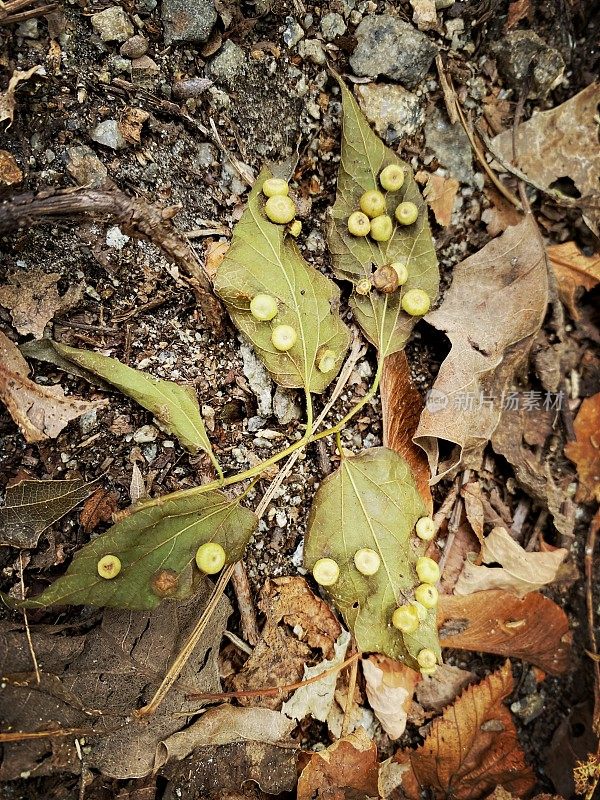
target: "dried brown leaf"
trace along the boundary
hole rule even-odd
[[[525,409],[521,403],[521,408],[514,410],[508,408],[503,411],[498,425],[492,436],[492,446],[494,451],[503,456],[512,465],[517,480],[531,497],[547,508],[552,515],[554,524],[558,531],[567,536],[572,533],[574,525],[574,506],[568,496],[566,490],[556,483],[551,466],[539,448],[537,452],[527,446],[528,432],[531,428],[532,412]],[[541,423],[538,415],[538,432],[547,426]]]
[[[43,386],[36,384],[28,378],[29,370],[27,363],[13,342],[0,331],[0,398],[6,406],[13,419],[21,430],[27,442],[33,443],[56,437],[70,421],[92,410],[97,409],[107,404],[106,400],[89,402],[65,397],[61,386]]]
[[[60,273],[46,273],[41,270],[22,270],[8,276],[8,284],[0,287],[0,304],[10,310],[13,323],[18,332],[23,335],[33,334],[36,339],[42,339],[46,325],[58,314],[74,306],[81,300],[83,293],[83,284],[71,285],[63,296],[59,295],[56,284],[61,277]]]
[[[409,464],[414,480],[426,506],[431,514],[433,506],[431,491],[429,484],[430,474],[428,462],[421,448],[413,442],[413,437],[417,429],[424,404],[422,396],[411,380],[409,365],[404,351],[400,351],[385,358],[380,390],[383,422],[383,444],[403,457]]]
[[[343,800],[354,797],[378,796],[378,769],[377,748],[375,742],[370,739],[362,727],[357,731],[339,740],[325,750],[312,753],[309,761],[300,774],[297,790],[297,800]]]
[[[492,237],[495,237],[502,233],[508,228],[519,224],[523,219],[523,214],[516,209],[503,195],[492,186],[485,185],[484,192],[490,203],[490,207],[485,209],[482,213],[481,219],[486,225],[488,234]]]
[[[463,498],[465,507],[465,512],[468,521],[479,542],[483,544],[485,513],[481,495],[481,487],[478,481],[474,481],[465,485],[461,490],[461,494]]]
[[[8,86],[5,92],[0,95],[0,121],[9,120],[8,128],[12,123],[14,115],[16,103],[15,94],[18,84],[23,81],[29,80],[34,74],[38,73],[42,75],[45,74],[44,66],[36,65],[25,71],[15,70],[10,78]]]
[[[438,610],[441,646],[480,652],[488,652],[522,659],[539,667],[550,674],[562,674],[571,667],[569,623],[565,613],[551,600],[536,592],[532,592],[521,598],[502,590],[492,590],[471,594],[464,597],[441,595]]]
[[[366,685],[366,692],[369,703],[382,727],[391,739],[397,739],[404,733],[415,688],[420,678],[419,673],[402,663],[380,655],[372,655],[367,659],[362,659],[362,667]]]
[[[141,134],[142,128],[145,122],[149,117],[149,113],[140,108],[131,107],[127,107],[120,113],[118,124],[118,128],[125,140],[131,144],[139,144],[141,141]]]
[[[600,281],[600,254],[595,254],[590,257],[584,255],[576,244],[571,241],[558,245],[554,245],[547,248],[547,253],[557,278],[559,295],[574,320],[580,319],[580,313],[577,307],[577,302],[582,289],[588,291],[595,287]]]
[[[438,666],[434,674],[430,676],[423,676],[417,687],[416,693],[419,704],[427,710],[440,711],[446,706],[453,702],[465,687],[477,680],[477,676],[473,673],[448,664],[443,664]]]
[[[566,456],[576,464],[579,478],[579,485],[577,495],[578,500],[588,502],[594,499],[600,502],[600,392],[590,397],[585,399],[581,405],[574,423],[576,441],[566,443],[564,452]]]
[[[88,634],[82,649],[80,636],[73,645],[73,655],[69,663],[54,656],[43,661],[42,682],[38,685],[31,670],[31,660],[24,633],[10,663],[13,675],[5,675],[2,696],[6,726],[23,731],[36,731],[58,726],[94,729],[87,739],[91,750],[86,759],[87,765],[118,779],[141,777],[153,771],[158,744],[187,726],[187,719],[198,711],[202,703],[197,699],[187,699],[187,693],[220,692],[217,658],[220,641],[231,609],[227,600],[222,598],[192,656],[156,713],[146,718],[136,718],[133,712],[152,695],[161,682],[170,664],[195,625],[214,587],[208,579],[204,579],[195,597],[180,603],[164,603],[150,612],[128,612],[116,609],[105,610],[102,622]],[[33,770],[37,776],[68,770],[79,772],[82,764],[76,754],[74,739],[59,739],[69,751],[61,754],[62,763],[57,763],[54,749],[49,752],[47,739],[4,744],[4,757],[0,770],[0,780],[16,779],[22,771]],[[38,641],[34,628],[34,644]]]
[[[492,150],[507,161],[511,161],[539,186],[547,189],[560,188],[560,182],[565,181],[577,190],[578,202],[590,227],[597,232],[598,210],[600,195],[600,149],[598,145],[598,127],[597,108],[600,101],[600,83],[593,83],[564,103],[553,109],[535,114],[532,118],[518,126],[515,133],[516,155],[513,159],[513,133],[510,129],[495,137],[491,143]]]
[[[436,480],[458,466],[478,465],[484,448],[499,422],[502,394],[511,381],[517,368],[527,356],[532,342],[543,321],[548,299],[546,256],[536,225],[530,216],[509,230],[455,268],[453,282],[440,308],[430,313],[427,319],[433,326],[447,334],[452,344],[452,349],[442,365],[421,417],[415,440],[426,451],[433,474],[438,470],[439,439],[456,444],[455,452],[448,462],[440,466]]]
[[[503,703],[514,689],[510,662],[506,662],[503,667],[475,686],[468,687],[458,700],[433,722],[430,732],[424,744],[416,750],[401,751],[394,757],[397,762],[408,767],[402,778],[402,790],[409,800],[419,800],[423,786],[427,788],[431,797],[440,800],[450,797],[460,800],[478,800],[499,785],[523,798],[535,783],[534,775],[526,763],[510,713]]]
[[[305,580],[299,577],[290,577],[265,581],[259,604],[267,619],[259,641],[240,672],[234,677],[232,684],[236,691],[244,691],[295,683],[302,679],[306,662],[312,658],[313,650],[320,650],[323,658],[330,659],[335,655],[335,644],[342,630],[336,618],[327,604],[311,592]],[[272,696],[247,697],[239,698],[242,705],[279,709],[290,692]]]
[[[20,183],[23,179],[23,175],[22,171],[13,155],[8,151],[0,149],[0,185],[9,186]]]
[[[478,565],[474,564],[467,558],[454,590],[457,595],[464,595],[491,589],[506,589],[520,596],[527,594],[553,582],[562,562],[568,554],[568,550],[560,548],[545,552],[527,552],[512,538],[505,528],[495,527],[483,541],[481,553],[481,560],[484,565],[499,564],[499,567]]]
[[[211,280],[215,276],[220,265],[224,259],[231,245],[229,241],[218,241],[216,242],[211,240],[206,244],[205,257],[205,262],[204,266],[207,274]]]
[[[96,490],[85,502],[81,511],[80,522],[85,532],[89,533],[94,530],[100,523],[104,523],[112,521],[113,515],[118,506],[118,494],[101,487]]]
[[[431,174],[423,193],[426,200],[433,212],[436,220],[440,226],[445,227],[450,226],[455,200],[459,186],[459,182],[453,178],[448,178],[435,174]]]
[[[294,749],[294,743],[289,737],[295,725],[293,721],[279,712],[258,708],[242,708],[223,704],[216,707],[208,709],[196,722],[171,736],[159,745],[155,767],[159,769],[170,760],[180,761],[198,748],[223,745],[235,742],[253,741],[271,744],[283,744]]]

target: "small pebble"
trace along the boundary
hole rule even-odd
[[[124,57],[132,59],[141,57],[147,54],[149,44],[148,40],[143,36],[138,34],[127,40],[120,48],[120,54]]]

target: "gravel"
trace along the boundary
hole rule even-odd
[[[124,42],[135,34],[135,29],[128,16],[121,7],[113,6],[91,16],[91,23],[94,29],[99,34],[102,42]]]

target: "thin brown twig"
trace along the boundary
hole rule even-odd
[[[444,89],[444,97],[447,107],[454,107],[459,120],[469,140],[472,149],[477,159],[480,163],[490,180],[502,195],[519,210],[522,211],[522,206],[518,199],[499,179],[489,165],[484,154],[479,147],[476,141],[470,126],[468,124],[457,96],[453,85],[452,78],[446,72],[441,58],[437,57],[436,61],[439,77]],[[453,116],[449,110],[449,117]]]
[[[4,732],[0,732],[0,743],[8,743],[49,738],[61,738],[75,736],[90,736],[97,732],[92,728],[56,728],[58,729],[27,732],[20,731]]]
[[[257,620],[256,610],[253,601],[247,573],[244,563],[240,560],[235,566],[232,576],[232,583],[235,593],[240,614],[241,627],[244,638],[251,646],[255,646],[258,642],[260,637]]]
[[[341,663],[309,678],[294,683],[273,687],[265,687],[257,689],[218,693],[193,693],[186,695],[186,699],[196,699],[204,701],[216,701],[232,699],[256,697],[269,696],[276,696],[281,693],[286,692],[293,691],[302,687],[308,685],[318,682],[331,675],[339,672],[358,660],[360,653],[357,652]]]
[[[29,624],[27,615],[27,611],[24,607],[22,610],[26,635],[27,641],[35,673],[36,681],[37,685],[41,683],[41,677],[38,663],[34,648]],[[19,552],[20,574],[20,580],[22,596],[24,598],[26,597],[26,593],[24,579],[24,569],[22,552]]]
[[[594,565],[593,561],[598,530],[600,529],[600,509],[595,515],[590,525],[587,537],[584,559],[584,567],[586,583],[586,598],[589,647],[593,667],[594,681],[594,704],[593,727],[596,736],[600,737],[600,662],[598,658],[598,651],[595,628],[593,589]]]
[[[351,715],[354,704],[354,697],[357,679],[358,665],[358,658],[361,654],[358,651],[355,655],[357,659],[352,663],[349,680],[347,696],[341,730],[341,736],[342,738],[348,734],[351,722]]]

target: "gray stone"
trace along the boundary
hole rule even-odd
[[[160,70],[157,64],[148,56],[142,56],[142,57],[131,60],[130,67],[131,79],[132,83],[142,86],[151,86],[159,74]]]
[[[103,42],[108,42],[114,41],[123,42],[133,36],[135,29],[128,16],[120,6],[114,6],[108,8],[101,12],[92,15],[91,22],[94,29],[100,36]]]
[[[194,163],[198,166],[207,167],[212,165],[218,162],[218,151],[215,146],[208,142],[204,142],[197,145],[197,153],[194,159]]]
[[[106,183],[108,173],[106,168],[91,148],[85,145],[68,147],[66,157],[66,168],[68,173],[76,182],[79,186],[87,186],[91,188],[96,189],[103,187]]]
[[[133,439],[137,444],[144,444],[154,442],[158,436],[158,432],[157,428],[149,424],[141,427],[134,432]]]
[[[414,135],[419,131],[425,121],[424,112],[418,97],[402,87],[394,84],[372,84],[356,85],[357,100],[368,120],[374,125],[376,131],[387,143],[391,144]]]
[[[298,44],[298,52],[304,60],[308,60],[317,65],[322,67],[326,62],[326,54],[320,41],[316,39],[305,39]]]
[[[534,32],[525,30],[511,32],[489,48],[496,59],[499,72],[506,82],[519,94],[523,91],[528,79],[528,98],[542,97],[559,84],[563,76],[565,64],[560,52],[548,45]]]
[[[126,41],[120,48],[120,54],[124,57],[132,59],[139,58],[147,54],[149,44],[148,40],[142,35],[135,35]]]
[[[249,433],[255,433],[262,428],[264,428],[266,421],[263,417],[257,416],[253,416],[248,419],[247,424],[247,429]]]
[[[207,73],[210,78],[230,89],[234,88],[238,79],[244,71],[246,66],[246,57],[244,52],[240,47],[229,39],[224,45],[216,56],[211,60],[207,66]]]
[[[278,386],[274,393],[272,402],[273,406],[273,411],[280,424],[285,425],[296,419],[300,419],[302,415],[302,410],[298,402],[296,393],[291,390],[282,388]]]
[[[285,18],[286,27],[283,33],[283,41],[288,48],[294,47],[305,35],[303,29],[294,17],[289,16]]]
[[[162,0],[161,16],[164,26],[164,38],[167,45],[177,41],[190,42],[203,42],[207,40],[217,19],[217,13],[214,6],[213,0],[172,0]]]
[[[20,23],[17,28],[16,32],[17,36],[29,39],[39,39],[38,24],[37,19],[31,18]]]
[[[370,15],[364,18],[358,27],[355,34],[358,44],[349,62],[354,73],[358,76],[376,77],[383,75],[399,82],[409,88],[415,88],[425,77],[437,52],[437,48],[426,35],[418,31],[411,25],[395,17],[386,14],[382,15]]]
[[[243,364],[243,373],[247,380],[249,385],[257,400],[257,405],[258,415],[262,417],[269,417],[272,413],[272,382],[268,372],[261,362],[256,356],[252,348],[244,342],[240,348]]]
[[[343,18],[340,14],[332,12],[325,15],[321,21],[321,30],[325,39],[328,41],[332,41],[346,32],[347,28]]]
[[[127,143],[119,129],[117,120],[113,119],[109,119],[100,123],[91,131],[90,135],[93,140],[111,149],[116,150],[124,149],[127,145]]]
[[[436,157],[449,171],[453,177],[464,183],[473,184],[475,178],[472,163],[472,152],[469,140],[462,126],[458,122],[453,125],[447,119],[446,115],[436,110],[429,118],[425,126],[426,146],[432,149]]]
[[[175,81],[172,86],[172,91],[175,98],[180,99],[198,98],[213,83],[210,79],[202,77],[194,77]]]

